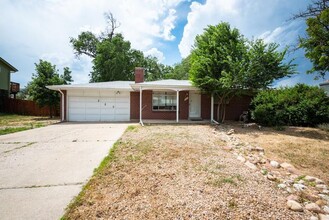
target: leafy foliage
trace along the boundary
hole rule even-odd
[[[47,61],[39,60],[39,63],[35,63],[35,67],[36,73],[33,73],[32,80],[27,87],[28,95],[32,100],[36,101],[38,105],[42,107],[45,106],[50,106],[50,117],[52,117],[55,109],[59,106],[59,99],[60,101],[59,92],[47,89],[46,86],[50,85],[54,85],[67,84],[73,81],[71,77],[69,68],[64,68],[64,75],[59,75],[58,71],[56,68],[56,66]]]
[[[324,78],[326,74],[329,70],[329,24],[329,0],[314,0],[307,8],[306,10],[294,15],[292,19],[300,19],[298,18],[306,19],[307,29],[306,28],[307,36],[305,37],[299,37],[299,47],[305,49],[306,53],[305,55],[313,64],[313,68],[307,72],[310,73],[318,73],[316,78],[320,77]]]
[[[255,121],[261,124],[271,126],[289,125],[304,126],[313,126],[322,123],[329,122],[329,100],[324,91],[317,87],[308,86],[303,84],[299,84],[290,88],[283,88],[272,90],[265,90],[261,92],[253,99],[252,104],[253,108],[252,112],[252,116]]]
[[[221,118],[223,122],[225,118],[225,106],[230,101],[233,96],[241,94],[244,90],[256,90],[261,88],[265,88],[272,84],[274,80],[294,73],[294,66],[290,62],[287,64],[283,63],[286,50],[277,53],[278,45],[273,43],[269,44],[265,44],[262,40],[249,41],[242,36],[237,28],[232,29],[228,23],[221,23],[216,26],[208,26],[203,34],[196,37],[194,48],[191,55],[191,60],[190,77],[193,83],[203,91],[209,94],[213,94],[218,97],[218,106],[222,106]],[[217,109],[217,118],[219,118],[219,109]]]
[[[131,48],[131,44],[129,41],[125,40],[122,34],[115,33],[115,30],[120,26],[113,16],[111,12],[105,14],[107,24],[106,29],[100,36],[97,36],[91,32],[87,31],[80,33],[77,38],[71,38],[70,42],[77,56],[86,55],[93,59],[93,70],[91,73],[91,82],[99,82],[121,80],[134,80],[134,71],[135,67],[144,67],[146,70],[145,80],[155,80],[163,78],[165,73],[168,72],[168,67],[159,63],[156,58],[151,56],[145,57],[141,51]]]
[[[183,59],[182,60],[181,62],[174,65],[174,66],[166,76],[165,74],[165,78],[170,79],[185,80],[189,79],[189,72],[191,67],[190,60],[190,54],[189,56]]]

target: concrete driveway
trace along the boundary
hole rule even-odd
[[[78,194],[82,187],[91,176],[94,170],[108,153],[114,142],[122,135],[128,124],[88,123],[61,123],[42,128],[35,129],[2,136],[0,136],[0,219],[59,219],[72,198]]]

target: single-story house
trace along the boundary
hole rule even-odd
[[[58,85],[46,86],[50,89],[59,91],[61,95],[61,121],[138,121],[143,124],[143,120],[153,119],[154,120],[172,120],[178,122],[182,120],[204,120],[213,121],[214,117],[214,98],[205,94],[201,94],[199,89],[193,86],[191,82],[187,80],[171,80],[173,79],[145,82],[144,79],[144,68],[137,67],[135,70],[135,81],[118,81],[94,83],[69,85]],[[240,114],[248,108],[251,99],[238,97],[231,101],[232,105],[227,107],[227,119],[238,119]]]

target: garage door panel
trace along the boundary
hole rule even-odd
[[[81,90],[69,90],[67,94],[69,95],[67,96],[74,97],[78,96],[83,97],[84,96],[84,92]]]
[[[80,91],[68,92],[68,116],[70,121],[128,121],[130,118],[130,93],[128,92],[106,91],[93,91],[91,90],[82,92]]]

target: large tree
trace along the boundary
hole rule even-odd
[[[52,65],[49,61],[39,60],[39,63],[35,63],[35,72],[32,77],[32,81],[28,83],[27,89],[28,97],[37,102],[40,107],[49,106],[50,110],[50,117],[53,117],[56,109],[59,105],[60,98],[58,92],[51,90],[47,89],[46,86],[53,85],[68,84],[73,81],[71,77],[71,72],[68,67],[64,67],[64,74],[60,75],[55,65]]]
[[[121,80],[134,80],[134,68],[138,66],[146,67],[146,80],[162,79],[162,74],[160,66],[157,59],[153,57],[144,57],[144,55],[141,51],[131,48],[131,45],[129,41],[125,40],[122,34],[116,33],[116,29],[120,26],[119,24],[111,12],[105,13],[106,23],[106,30],[102,34],[98,36],[89,31],[83,32],[76,38],[71,38],[70,41],[75,53],[78,57],[81,55],[86,55],[92,58],[93,66],[93,70],[91,73],[91,82],[97,82]]]
[[[313,63],[313,67],[307,73],[318,73],[318,77],[319,76],[323,78],[329,70],[329,7],[329,0],[314,0],[307,8],[306,10],[294,15],[292,19],[306,19],[307,29],[306,28],[307,37],[299,37],[299,47],[305,49],[306,54],[304,55]]]
[[[182,59],[180,63],[175,63],[173,67],[169,74],[165,75],[165,78],[176,79],[181,80],[185,80],[189,79],[190,63],[190,55],[185,58]]]
[[[191,64],[190,75],[191,81],[205,93],[212,94],[216,97],[218,102],[217,117],[224,121],[225,119],[225,107],[234,96],[238,95],[247,90],[256,90],[260,88],[265,88],[272,84],[275,79],[278,79],[293,73],[294,67],[291,63],[285,64],[283,63],[285,52],[277,52],[278,45],[274,44],[265,44],[262,40],[248,41],[244,38],[236,28],[232,29],[228,23],[221,23],[215,26],[209,26],[205,29],[204,33],[196,37],[194,47],[191,54]]]

